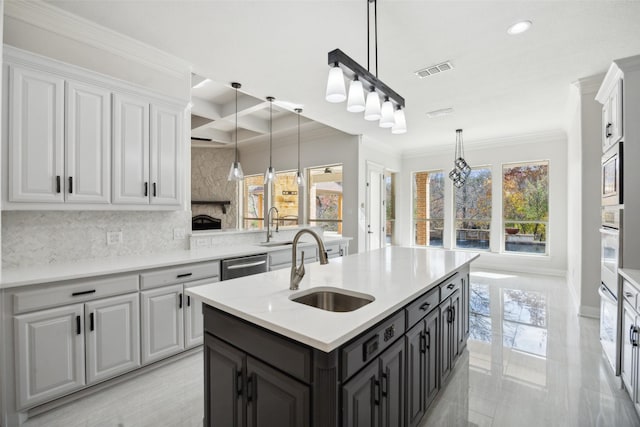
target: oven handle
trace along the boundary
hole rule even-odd
[[[250,262],[251,263],[238,264],[224,267],[228,270],[234,270],[248,267],[252,267],[261,265],[266,264],[266,260],[260,260],[262,261]]]
[[[603,227],[599,229],[600,233],[605,234],[614,235],[618,236],[619,234],[619,230],[615,229],[607,228]]]
[[[601,285],[599,288],[598,292],[602,298],[605,298],[609,300],[614,303],[616,303],[616,300],[613,294],[608,290],[604,284],[605,283],[601,283]]]

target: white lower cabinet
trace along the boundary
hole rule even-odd
[[[140,367],[139,298],[138,293],[89,302],[85,305],[86,345],[86,361],[87,381],[90,384],[128,371]]]
[[[85,383],[85,342],[82,322],[84,310],[84,304],[77,304],[15,316],[17,406],[21,409],[33,406],[74,391],[83,387]]]
[[[16,354],[18,401],[19,408],[31,407],[133,369],[140,366],[139,314],[139,298],[137,292],[130,294],[21,315],[15,317]]]
[[[178,353],[184,349],[183,285],[179,284],[141,292],[142,352],[142,363],[147,363],[161,359],[170,355]]]

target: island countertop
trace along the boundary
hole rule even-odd
[[[333,259],[326,266],[316,263],[305,265],[306,273],[296,291],[289,290],[290,269],[285,269],[186,289],[186,293],[213,307],[289,338],[325,352],[332,351],[398,310],[446,278],[452,273],[478,257],[476,253],[435,249],[398,247],[388,247],[379,250]],[[374,296],[374,301],[354,311],[348,312],[330,312],[291,301],[290,298],[316,287],[330,287]]]

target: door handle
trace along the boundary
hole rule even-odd
[[[60,177],[58,174],[56,177],[56,193],[60,193],[61,191],[61,184]]]
[[[420,336],[420,346],[419,348],[421,353],[426,353],[426,338],[425,336],[421,331]]]
[[[427,340],[426,349],[430,349],[430,331],[427,331],[426,334]]]
[[[156,197],[156,184],[154,181],[153,186],[153,197]]]
[[[239,398],[242,396],[243,392],[243,377],[242,372],[236,369],[235,371],[236,373],[236,397]]]
[[[76,318],[76,329],[77,335],[80,335],[81,333],[81,319],[79,315],[77,315]]]
[[[381,382],[374,378],[373,383],[374,390],[373,395],[373,402],[375,406],[379,406],[380,405],[381,395],[380,397],[381,390],[380,383]]]
[[[69,178],[69,193],[73,193],[73,178],[71,175]]]
[[[94,314],[92,311],[90,314],[90,331],[93,331],[94,329]]]
[[[179,307],[177,308],[182,309],[182,302],[183,296],[181,292],[179,295]]]
[[[389,370],[388,366],[383,374],[382,372],[381,379],[381,396],[383,397],[387,397],[388,395],[388,384]]]
[[[147,197],[148,195],[148,182],[145,182],[144,185],[144,196]]]
[[[612,134],[609,130],[612,125],[612,123],[608,123],[606,126],[606,138],[608,138],[612,136]]]

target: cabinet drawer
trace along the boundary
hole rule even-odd
[[[637,297],[639,292],[637,288],[628,281],[623,279],[622,291],[624,299],[630,303],[632,307],[637,308]]]
[[[189,282],[195,280],[216,277],[220,275],[220,261],[209,261],[207,262],[197,263],[162,269],[140,274],[141,282],[141,288],[146,289],[181,283]]]
[[[455,275],[447,279],[447,280],[440,284],[440,301],[444,301],[450,296],[457,290],[461,289],[461,281],[457,272]]]
[[[342,349],[341,354],[342,369],[341,370],[341,378],[343,382],[358,371],[365,365],[376,357],[396,340],[404,335],[405,329],[405,311],[401,310],[390,318],[387,319]]]
[[[407,328],[411,328],[416,323],[430,312],[437,307],[440,301],[440,288],[438,287],[429,291],[417,299],[406,308],[407,324]]]
[[[47,308],[102,298],[108,296],[116,295],[138,291],[138,275],[125,275],[105,278],[73,281],[60,285],[50,285],[44,288],[40,287],[26,291],[15,293],[13,297],[14,309],[14,313],[17,314]]]

